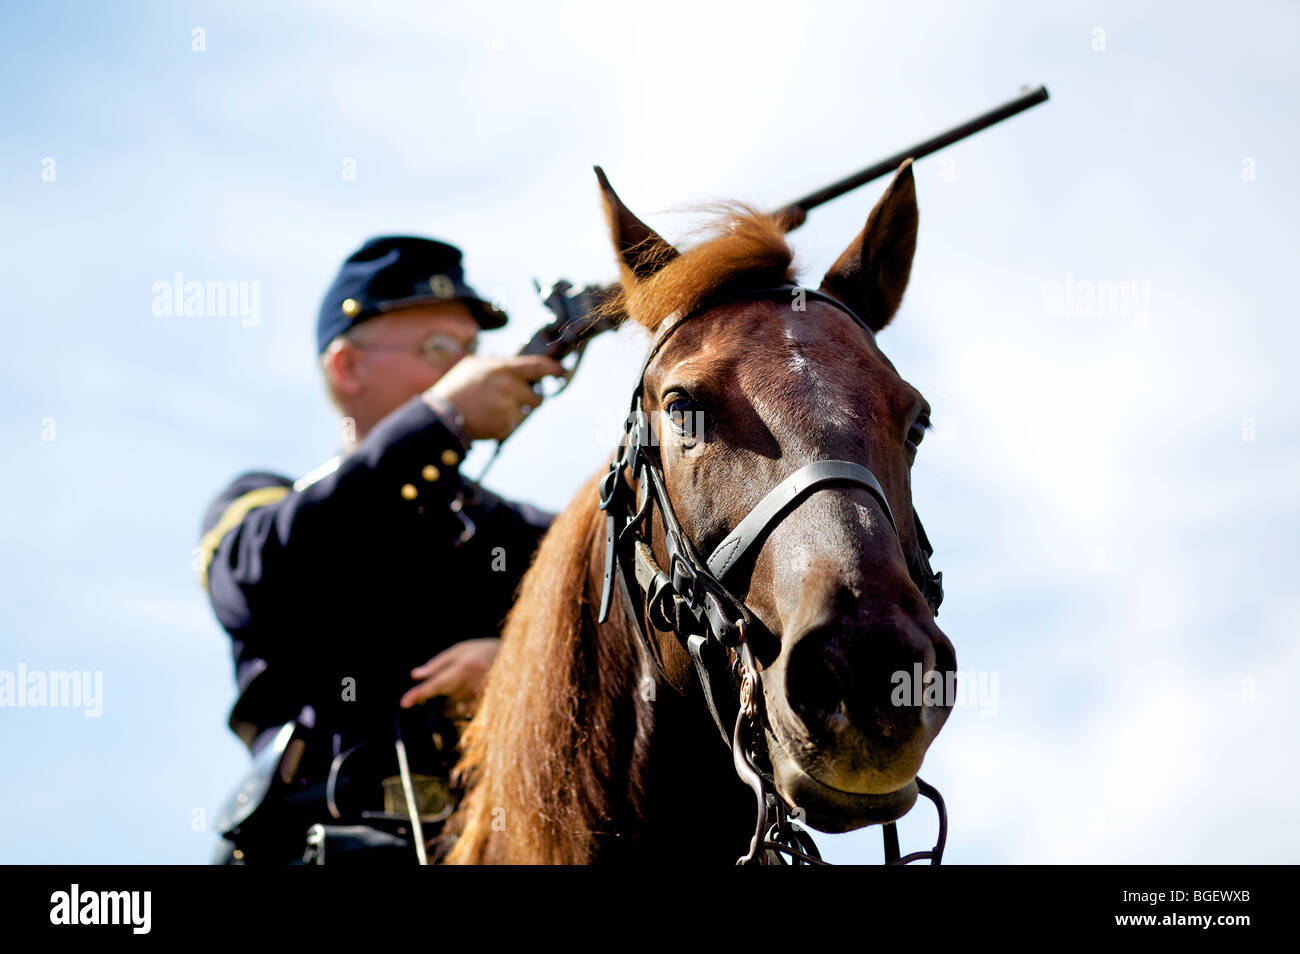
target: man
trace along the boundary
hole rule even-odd
[[[411,236],[372,239],[346,261],[322,302],[316,342],[327,390],[342,418],[343,450],[339,457],[297,481],[266,472],[245,473],[217,497],[205,516],[198,563],[215,614],[232,639],[238,693],[228,724],[253,752],[259,767],[237,797],[225,823],[238,862],[287,861],[301,856],[308,826],[382,811],[392,819],[408,811],[394,745],[400,737],[409,751],[415,798],[424,811],[439,812],[449,797],[443,777],[453,756],[448,722],[468,717],[498,644],[499,627],[550,517],[530,507],[506,502],[463,477],[458,469],[473,439],[504,439],[541,400],[532,385],[564,368],[545,357],[487,358],[474,355],[478,331],[502,327],[506,316],[464,284],[460,250],[445,243]]]

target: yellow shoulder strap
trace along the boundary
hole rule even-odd
[[[267,486],[254,489],[242,495],[229,504],[216,524],[202,536],[199,544],[196,565],[200,584],[206,589],[208,585],[208,569],[224,536],[240,524],[248,513],[256,508],[277,502],[287,495],[291,488],[283,486]]]

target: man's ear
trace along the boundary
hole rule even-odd
[[[595,166],[595,170],[602,192],[602,198],[612,240],[619,262],[625,290],[630,292],[637,282],[646,280],[679,255],[677,250],[652,229],[635,216],[622,202],[614,191],[601,167]]]
[[[871,212],[863,230],[841,255],[824,277],[820,289],[834,295],[859,313],[874,331],[879,331],[891,320],[898,308],[907,286],[916,245],[918,217],[912,159],[903,162],[887,189]]]
[[[364,384],[359,368],[361,351],[340,335],[331,342],[321,360],[328,389],[337,401],[354,398],[364,390]]]

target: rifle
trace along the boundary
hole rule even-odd
[[[520,356],[543,355],[562,361],[573,356],[562,384],[549,397],[562,391],[572,379],[588,343],[598,334],[616,327],[621,316],[601,309],[619,293],[619,285],[589,285],[576,290],[568,280],[558,278],[544,286],[534,279],[534,285],[545,306],[557,317],[536,332],[519,352]]]
[[[546,307],[557,317],[534,334],[518,354],[523,355],[545,354],[558,360],[574,357],[564,382],[554,394],[567,387],[589,341],[600,333],[616,326],[620,316],[595,311],[618,294],[619,285],[590,285],[575,290],[570,282],[562,279],[544,286],[533,282]],[[788,232],[803,224],[809,211],[865,184],[892,172],[907,158],[920,159],[1049,99],[1047,89],[1041,85],[1034,89],[1023,88],[1020,95],[970,120],[877,162],[857,172],[783,206],[773,214],[784,217],[783,225]]]
[[[787,232],[796,228],[806,219],[807,212],[871,181],[893,172],[908,158],[920,159],[1049,99],[1046,87],[1041,85],[1034,89],[1023,88],[1020,95],[970,120],[873,164],[858,172],[794,201],[779,209],[776,214],[787,217]]]

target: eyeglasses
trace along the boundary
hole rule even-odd
[[[353,346],[363,349],[394,350],[421,354],[431,363],[439,366],[453,363],[468,355],[476,353],[477,347],[477,338],[471,339],[467,344],[445,333],[436,333],[421,344],[404,344],[380,342],[369,342],[347,339]]]

